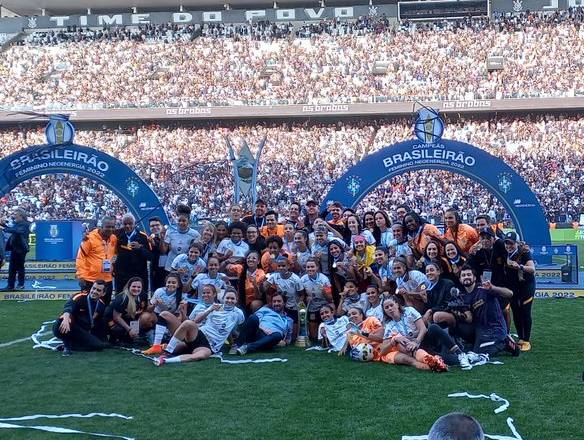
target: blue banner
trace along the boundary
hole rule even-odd
[[[148,219],[154,216],[160,217],[164,223],[168,224],[168,219],[160,201],[152,190],[134,171],[121,161],[105,153],[90,147],[73,144],[59,146],[41,145],[29,147],[5,157],[0,162],[0,195],[6,194],[21,183],[39,175],[63,173],[83,176],[104,185],[117,195],[125,204],[145,230],[149,232]],[[57,137],[62,137],[61,131],[57,130]]]
[[[394,144],[368,156],[348,170],[333,186],[323,201],[322,210],[326,209],[326,201],[340,201],[344,206],[354,208],[368,193],[387,180],[407,172],[425,169],[444,170],[465,176],[486,188],[507,210],[521,238],[529,244],[533,243],[546,246],[551,244],[549,226],[539,202],[534,194],[521,176],[502,160],[477,147],[462,142],[441,139],[444,126],[433,109],[425,109],[425,115],[421,113],[415,125],[415,132],[417,139]]]
[[[82,236],[82,222],[68,221],[37,221],[35,230],[36,236],[36,259],[44,261],[56,261],[71,260],[75,258]]]

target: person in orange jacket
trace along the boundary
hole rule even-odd
[[[111,299],[113,283],[113,265],[115,261],[117,240],[115,233],[115,218],[107,216],[102,219],[101,228],[97,228],[88,233],[82,240],[76,259],[76,274],[82,291],[89,291],[96,280],[100,279],[105,281],[105,292],[102,299],[106,306],[110,303]]]

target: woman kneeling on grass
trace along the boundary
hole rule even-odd
[[[412,307],[405,307],[397,295],[392,295],[383,302],[385,331],[384,336],[384,341],[381,347],[382,361],[392,364],[410,365],[422,370],[431,370],[440,372],[449,370],[444,361],[439,355],[433,356],[421,347],[424,343],[427,333],[426,327],[420,314]]]
[[[237,294],[232,290],[225,292],[224,305],[215,303],[204,312],[197,315],[194,320],[188,320],[182,323],[175,332],[165,349],[163,354],[155,360],[155,365],[159,366],[169,363],[179,363],[206,360],[214,353],[219,352],[232,331],[238,325],[242,324],[245,320],[243,312],[237,306]],[[198,326],[205,319],[205,324]]]

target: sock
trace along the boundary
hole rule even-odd
[[[166,331],[166,327],[158,324],[156,324],[155,330],[154,345],[160,345],[162,342],[163,337]]]
[[[169,364],[170,363],[182,363],[181,356],[175,356],[177,357],[173,357],[165,359],[165,363]]]
[[[170,340],[165,350],[167,352],[170,354],[172,354],[176,348],[177,344],[181,342],[181,341],[173,336]]]

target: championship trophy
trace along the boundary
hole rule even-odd
[[[306,305],[301,301],[298,306],[298,334],[295,342],[295,346],[305,348],[309,346],[310,344],[308,336],[308,328],[307,309]]]

